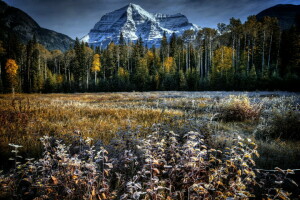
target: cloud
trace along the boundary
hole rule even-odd
[[[89,32],[89,31],[101,17],[102,15],[120,8],[130,3],[134,3],[138,4],[146,10],[152,12],[156,12],[170,14],[181,13],[187,16],[190,21],[202,27],[215,27],[217,23],[222,22],[228,23],[229,18],[233,17],[245,20],[247,16],[255,14],[268,7],[281,3],[292,3],[299,4],[298,0],[229,0],[130,0],[59,0],[4,0],[10,5],[14,6],[21,9],[27,13],[32,17],[43,27],[57,31],[68,35],[73,38],[78,37],[82,37]]]

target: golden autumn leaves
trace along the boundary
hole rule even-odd
[[[8,78],[9,83],[12,89],[13,94],[14,93],[14,89],[17,85],[17,72],[19,68],[19,67],[16,63],[16,61],[12,59],[8,59],[5,66],[5,70]]]
[[[100,56],[99,54],[95,54],[93,57],[93,61],[91,71],[94,72],[99,72],[101,67]]]
[[[221,47],[215,51],[215,54],[213,59],[213,63],[215,67],[216,72],[221,72],[230,70],[232,67],[232,61],[233,49],[230,47],[223,46]]]
[[[94,72],[95,80],[95,86],[97,83],[97,72],[100,72],[101,65],[100,56],[99,54],[95,54],[93,57],[93,61],[91,71]]]
[[[18,68],[19,68],[15,61],[16,60],[10,59],[8,59],[6,63],[5,70],[6,68],[6,73],[10,76],[15,76],[17,73]]]

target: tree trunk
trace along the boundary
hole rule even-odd
[[[120,55],[119,57],[119,51],[116,53],[118,53],[117,60],[118,64],[117,65],[117,72],[118,72],[120,65],[120,57],[119,59]]]
[[[70,67],[68,70],[68,78],[69,86],[71,89],[71,78]]]
[[[204,63],[205,61],[204,65],[205,64],[204,70],[204,74],[206,78],[208,75],[209,61],[209,41],[206,41],[205,48],[205,52],[204,57],[205,55],[205,59]]]
[[[262,74],[264,71],[264,66],[265,62],[264,57],[265,52],[264,48],[265,44],[265,31],[263,31],[263,37],[262,52]]]
[[[186,49],[186,73],[188,70],[188,46]]]
[[[268,62],[268,71],[270,68],[270,61],[271,57],[272,43],[272,36],[274,35],[271,34],[269,48]]]
[[[38,71],[40,74],[41,69],[40,71],[40,55],[38,55]]]
[[[44,68],[44,78],[46,81],[47,77],[47,61],[45,61]]]
[[[235,65],[235,35],[233,38],[232,47],[232,51],[233,49],[232,54],[232,63],[234,71],[235,72],[236,72]]]
[[[203,78],[203,65],[202,61],[203,63],[202,56],[202,50],[200,45],[200,49],[199,52],[200,50],[199,55],[199,59],[200,63],[199,61],[200,69],[200,76],[202,80]]]
[[[95,71],[95,86],[96,88],[97,80],[97,71]]]
[[[241,56],[241,39],[239,35],[239,39],[238,42],[239,40],[238,45],[239,43],[238,48],[238,59],[236,65],[238,65],[239,60],[240,62]]]
[[[198,65],[199,73],[199,77],[202,78],[202,74],[201,63],[201,53],[199,49],[198,56],[198,60],[199,58],[198,63],[199,61]]]
[[[178,58],[179,56],[179,60],[178,63],[179,61],[178,66],[178,71],[180,71],[181,67],[181,52],[180,50],[179,54]]]
[[[211,68],[212,62],[212,37],[210,37],[210,41],[209,54],[209,64],[208,75],[209,73],[209,69]]]
[[[191,68],[190,63],[191,58],[191,54],[190,49],[191,51],[190,42],[188,45],[188,69],[190,69]]]
[[[88,91],[89,85],[89,73],[87,68],[86,82],[86,88]]]
[[[64,71],[65,79],[67,79],[67,66],[66,68],[67,65],[65,63]]]
[[[252,53],[251,64],[250,68],[251,67],[254,65],[254,52],[255,44],[256,42],[254,38],[253,37],[252,46]]]
[[[249,74],[250,68],[250,39],[248,39],[248,43],[247,54],[247,76]]]
[[[279,42],[277,54],[277,56],[276,60],[277,58],[276,63],[276,68],[275,66],[276,73],[278,73],[278,69],[279,59],[280,54],[281,40],[281,33],[280,31],[279,38]]]

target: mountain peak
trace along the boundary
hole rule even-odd
[[[159,46],[162,37],[164,32],[166,32],[168,38],[174,33],[180,36],[185,30],[189,30],[191,29],[196,31],[199,30],[199,27],[189,22],[187,18],[183,15],[179,13],[174,15],[160,14],[154,14],[147,11],[137,4],[130,3],[123,7],[112,12],[106,14],[101,17],[100,21],[96,23],[94,27],[87,36],[85,36],[82,40],[96,46],[104,46],[104,47],[112,41],[118,43],[120,34],[122,31],[124,38],[128,41],[135,41],[141,36],[145,44],[145,45],[152,46],[152,45]]]
[[[136,4],[130,3],[125,6],[117,10],[124,10],[126,12],[130,9],[138,10],[143,9],[141,10],[145,10],[140,6]],[[114,10],[113,12],[115,12]]]
[[[137,8],[142,8],[138,5],[133,3],[129,3],[128,6],[128,7]]]

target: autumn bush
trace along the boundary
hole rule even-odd
[[[255,103],[251,103],[249,98],[245,96],[231,96],[228,101],[227,101],[220,105],[219,113],[218,114],[217,119],[221,120],[225,122],[238,121],[252,120],[256,120],[259,119],[262,108],[262,105],[260,104]]]

